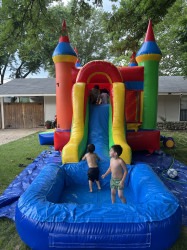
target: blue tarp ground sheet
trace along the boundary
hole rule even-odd
[[[158,175],[168,188],[178,199],[180,203],[182,210],[182,224],[187,226],[187,166],[178,161],[174,159],[169,155],[167,155],[162,152],[158,154],[152,154],[150,155],[145,152],[134,152],[133,155],[133,164],[144,162],[149,164],[152,168]],[[50,151],[44,151],[30,164],[21,172],[7,188],[4,192],[0,197],[0,217],[6,217],[14,220],[15,216],[15,208],[18,200],[21,195],[27,188],[32,182],[39,173],[44,166],[48,163],[55,163],[61,166],[61,157],[59,151],[48,150]],[[166,170],[172,165],[178,172],[178,177],[173,180],[167,177]]]
[[[170,155],[164,153],[164,152],[160,151],[158,155],[158,153],[149,154],[146,152],[134,152],[133,155],[133,162],[134,164],[142,162],[147,163],[151,166],[154,171],[160,178],[171,192],[178,198],[182,211],[182,224],[186,226],[187,226],[187,166],[175,159]],[[178,173],[178,177],[174,179],[169,178],[167,174],[167,169],[171,167],[175,169],[176,169]]]
[[[44,166],[48,163],[53,163],[61,165],[61,157],[59,152],[57,151],[51,150],[48,150],[44,151],[30,164],[17,176],[3,193],[0,197],[0,217],[6,217],[14,220],[15,218],[15,209],[19,198],[24,192],[36,177]]]

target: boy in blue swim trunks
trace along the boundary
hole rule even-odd
[[[110,150],[109,155],[110,153],[110,166],[106,172],[106,173],[102,175],[103,180],[107,175],[111,173],[112,175],[110,183],[111,191],[111,197],[112,203],[115,203],[116,197],[116,192],[118,189],[118,195],[122,202],[122,203],[126,203],[126,199],[125,199],[123,191],[124,189],[124,183],[128,172],[127,170],[126,163],[119,157],[121,154],[123,149],[122,148],[120,145],[113,145]]]
[[[97,161],[100,160],[100,159],[96,153],[94,153],[95,149],[95,145],[93,144],[89,144],[87,147],[88,153],[85,154],[82,158],[82,160],[87,160],[88,168],[89,166],[88,172],[88,176],[89,186],[90,192],[94,192],[93,191],[92,187],[94,180],[96,183],[99,191],[100,190],[101,190],[100,182],[99,181],[99,167],[98,169]]]

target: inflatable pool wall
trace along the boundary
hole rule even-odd
[[[78,189],[82,187],[87,191],[87,167],[85,162],[81,162],[77,164],[67,164],[60,166],[53,164],[47,164],[19,200],[16,210],[16,228],[22,240],[32,249],[38,250],[65,249],[135,249],[150,249],[154,250],[163,249],[169,249],[174,243],[178,237],[180,232],[181,218],[181,211],[177,200],[168,190],[148,165],[142,164],[138,164],[134,166],[128,165],[129,172],[125,186],[125,193],[127,200],[127,204],[116,203],[112,205],[110,201],[109,182],[109,178],[102,183],[102,189],[101,193],[96,192],[86,203],[82,202],[83,196],[81,192],[78,195]],[[75,193],[67,195],[67,190],[75,185],[78,199],[75,201]],[[74,202],[62,202],[66,196],[73,196]],[[106,162],[100,162],[101,173],[106,170]]]

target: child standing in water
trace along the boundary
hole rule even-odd
[[[99,191],[100,190],[101,190],[100,182],[99,181],[99,169],[97,164],[97,160],[101,160],[100,159],[96,153],[94,153],[95,149],[95,145],[93,144],[89,144],[87,147],[88,153],[85,154],[82,158],[82,160],[86,160],[89,168],[88,171],[88,176],[89,186],[90,192],[93,192],[92,185],[93,187],[93,182],[96,181],[96,183]]]
[[[123,191],[124,189],[124,183],[128,172],[127,170],[126,163],[119,157],[121,154],[123,149],[122,148],[120,145],[113,145],[111,148],[109,153],[111,158],[110,161],[110,166],[106,172],[106,173],[102,175],[103,180],[110,172],[112,175],[110,183],[111,193],[111,197],[112,203],[115,203],[116,197],[116,190],[118,190],[118,195],[122,202],[122,203],[126,203],[126,199],[125,199]]]

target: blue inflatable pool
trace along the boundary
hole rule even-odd
[[[17,205],[15,219],[17,230],[22,240],[33,249],[38,250],[65,249],[130,249],[149,249],[160,250],[169,249],[179,236],[181,221],[181,213],[178,201],[168,190],[148,165],[144,164],[128,165],[128,174],[125,185],[125,195],[127,200],[127,204],[122,204],[118,199],[116,204],[111,205],[109,181],[110,183],[110,176],[101,181],[102,190],[98,192],[95,188],[93,193],[89,193],[87,177],[88,166],[84,160],[76,164],[69,164],[61,165],[54,163],[46,163],[40,173],[20,198]],[[108,123],[109,110],[107,104],[100,107],[96,106],[90,106],[88,143],[93,143],[96,147],[96,152],[102,160],[99,162],[100,176],[106,171],[109,165],[108,151],[109,147],[108,134]]]
[[[53,163],[45,165],[40,173],[19,200],[16,210],[16,224],[17,230],[22,240],[33,249],[43,250],[60,249],[151,249],[158,250],[169,249],[174,243],[179,236],[181,223],[181,211],[177,200],[168,190],[149,166],[145,164],[129,165],[128,168],[129,172],[125,184],[125,195],[127,200],[127,204],[122,204],[118,199],[116,204],[111,205],[109,182],[109,177],[102,181],[102,190],[97,192],[96,188],[93,193],[88,193],[87,176],[87,163],[82,161],[77,164],[70,164],[59,166]],[[109,162],[102,160],[99,165],[101,174],[105,171]]]

